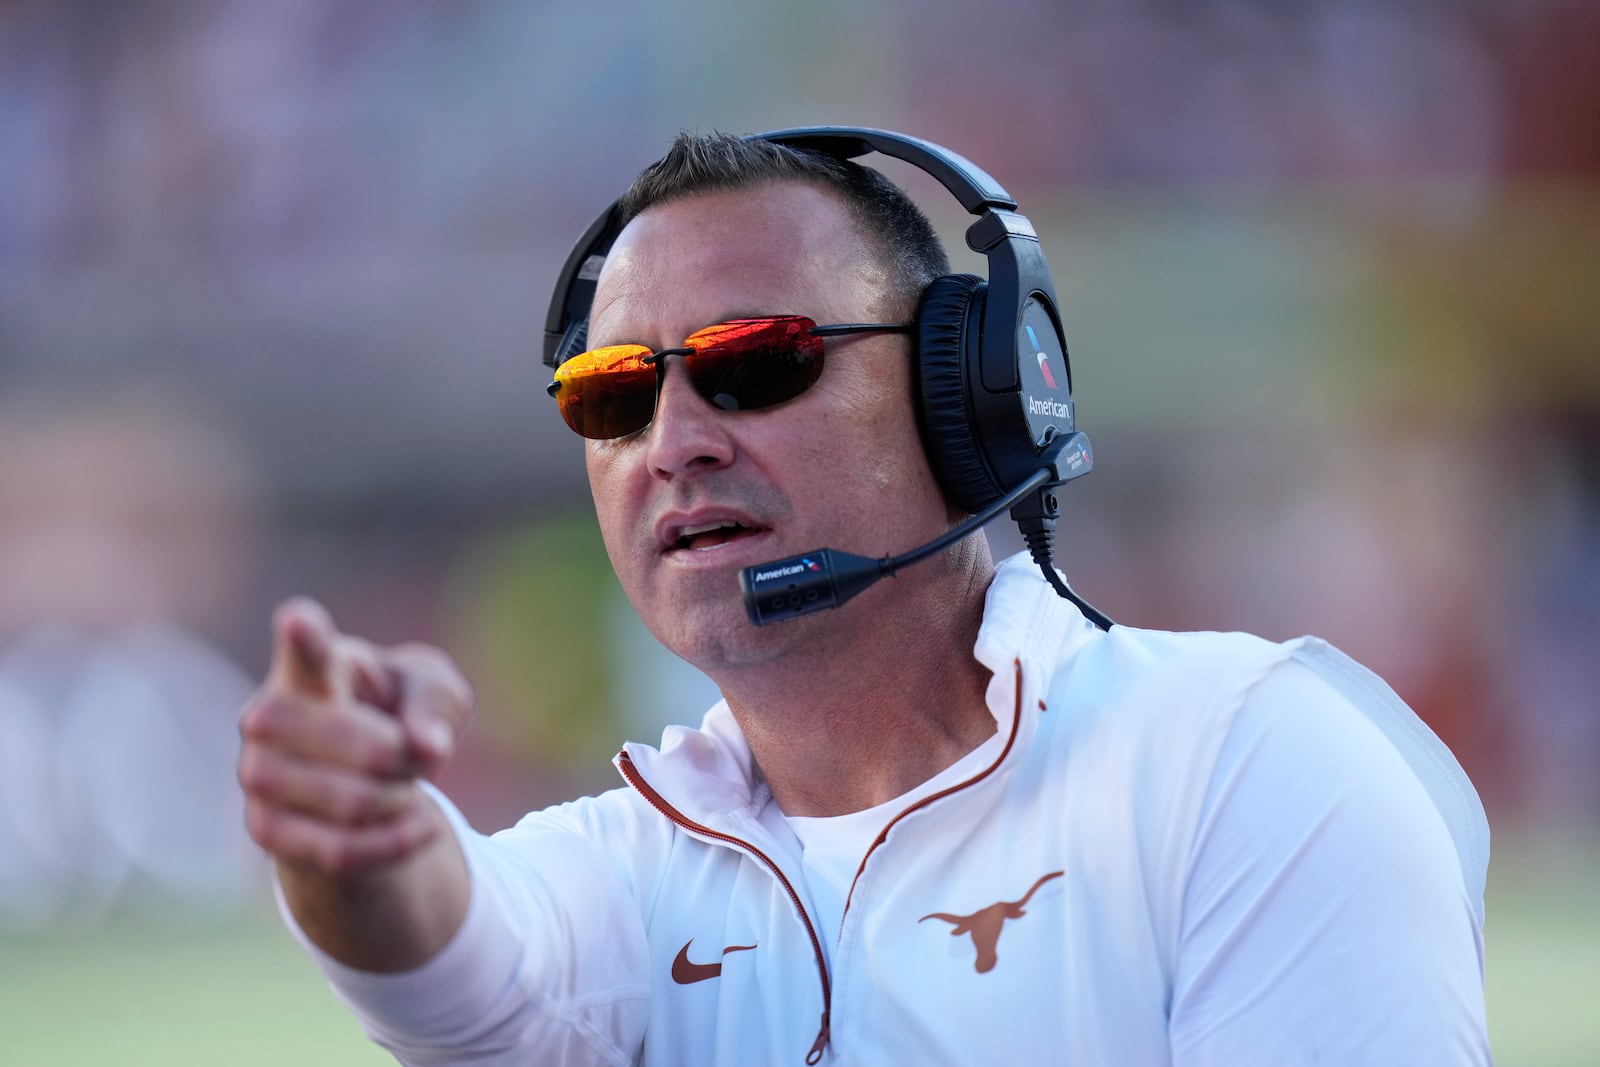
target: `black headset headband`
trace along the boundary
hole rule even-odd
[[[1053,315],[1055,306],[1053,285],[1032,224],[1016,211],[1017,203],[993,177],[960,155],[925,140],[885,130],[858,127],[826,126],[785,129],[746,137],[818,151],[844,160],[876,152],[908,162],[937,179],[970,213],[979,216],[965,234],[969,248],[987,257],[990,307],[1020,307],[1030,294],[1042,294]],[[583,233],[560,272],[545,322],[544,363],[554,368],[580,348],[600,269],[621,227],[618,201],[609,206]],[[983,387],[992,392],[1016,391],[1018,383],[1012,336],[1016,324],[1005,316],[988,316],[983,328],[980,374]]]

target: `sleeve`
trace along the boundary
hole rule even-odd
[[[1198,823],[1183,901],[1169,1030],[1174,1065],[1299,1064],[1490,1064],[1483,994],[1483,944],[1478,905],[1466,884],[1451,833],[1417,775],[1369,716],[1307,666],[1293,659],[1278,664],[1247,692],[1222,745]]]
[[[570,1067],[633,1064],[640,1053],[650,1004],[646,938],[640,912],[622,879],[593,842],[558,819],[529,816],[512,829],[490,837],[475,832],[446,797],[433,793],[450,819],[467,858],[473,889],[463,925],[436,957],[412,971],[379,975],[350,968],[327,956],[305,937],[278,896],[285,921],[372,1040],[389,1050],[404,1067],[468,1064],[496,1067],[534,1063]]]

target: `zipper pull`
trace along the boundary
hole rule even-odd
[[[805,1060],[807,1065],[814,1065],[819,1063],[830,1038],[830,1025],[829,1012],[825,1009],[821,1018],[820,1030]]]

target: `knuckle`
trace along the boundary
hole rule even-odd
[[[260,794],[270,785],[270,774],[263,759],[258,750],[249,747],[242,750],[237,769],[237,777],[240,784],[248,794]]]
[[[325,786],[319,799],[319,808],[333,821],[341,825],[353,823],[359,819],[361,803],[355,791],[351,788],[333,785]]]
[[[270,709],[270,697],[263,691],[256,694],[244,705],[239,717],[239,728],[241,735],[246,738],[259,737],[272,713]]]
[[[304,702],[286,696],[275,689],[265,689],[248,703],[240,716],[240,732],[244,739],[262,741],[276,739],[288,724],[306,712]]]
[[[367,738],[359,746],[357,756],[359,768],[371,774],[388,776],[406,773],[407,766],[406,755],[401,746],[389,740],[376,738]]]
[[[280,851],[281,843],[279,839],[278,824],[272,812],[266,806],[252,801],[246,805],[246,828],[249,835],[257,844],[270,853],[276,854]]]
[[[342,789],[336,792],[332,801],[332,807],[337,818],[346,824],[359,825],[368,823],[382,814],[379,803],[371,788],[357,788]]]

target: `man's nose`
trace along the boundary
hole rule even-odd
[[[727,466],[734,458],[734,447],[726,423],[730,416],[714,407],[694,390],[681,356],[667,356],[665,360],[653,418],[648,431],[648,460],[652,470],[663,475],[675,475]]]

